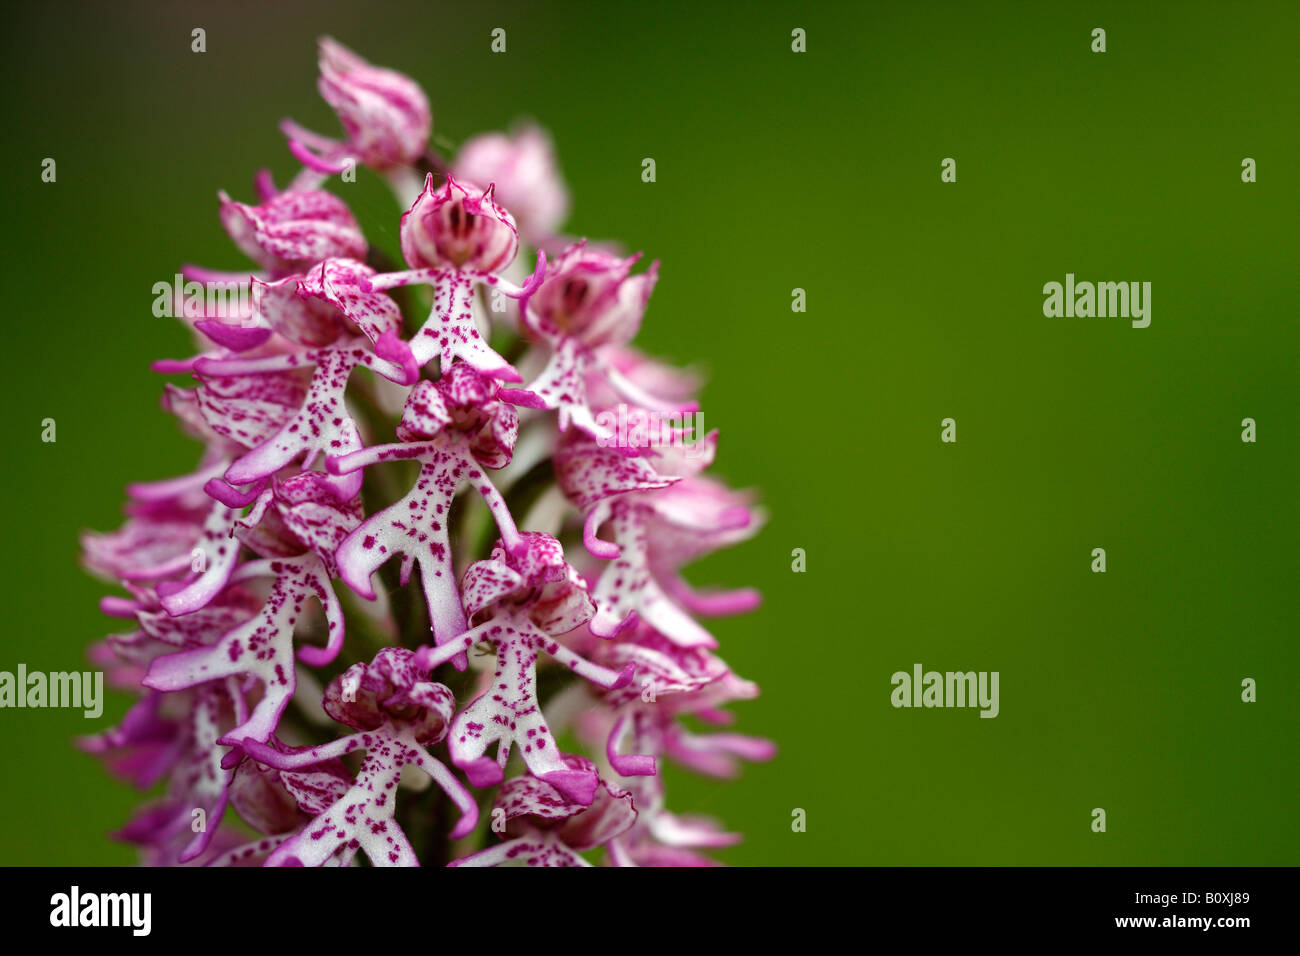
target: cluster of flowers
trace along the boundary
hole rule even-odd
[[[83,540],[87,567],[124,585],[128,595],[104,598],[104,613],[133,623],[91,650],[113,685],[141,695],[119,726],[82,742],[138,787],[165,786],[120,832],[152,864],[351,865],[360,850],[372,865],[590,865],[581,854],[601,847],[610,865],[698,865],[712,862],[701,851],[738,840],[709,821],[667,811],[659,766],[665,757],[715,777],[733,776],[740,761],[770,758],[771,743],[729,732],[693,733],[682,720],[727,724],[726,704],[758,693],[715,654],[716,641],[695,618],[751,610],[754,592],[696,592],[679,573],[683,564],[752,535],[760,521],[748,497],[703,474],[714,456],[716,432],[670,449],[619,448],[596,417],[618,403],[643,414],[693,411],[695,379],[631,349],[657,270],[632,273],[636,260],[558,235],[568,204],[546,137],[535,128],[469,140],[450,163],[430,149],[431,115],[424,93],[408,77],[372,66],[329,39],[321,41],[319,90],[338,115],[346,136],[337,142],[287,122],[282,126],[302,170],[284,191],[260,172],[256,206],[221,197],[221,225],[256,265],[247,315],[189,318],[201,354],[154,364],[159,372],[188,375],[191,387],[167,386],[162,404],[205,448],[192,474],[129,487],[124,527]],[[360,163],[388,180],[403,207],[399,245],[408,269],[388,272],[344,202],[322,188],[326,179]],[[411,285],[433,287],[428,319],[407,324],[397,299],[416,301]],[[490,330],[509,341],[528,380],[487,341]],[[596,757],[562,753],[555,735],[563,729]],[[192,281],[232,276],[187,266]],[[391,483],[405,474],[413,481],[404,497]],[[417,564],[422,594],[405,586]],[[230,823],[230,807],[256,835]]]

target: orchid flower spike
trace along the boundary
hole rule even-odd
[[[281,190],[263,167],[247,203],[222,193],[214,222],[250,261],[242,272],[183,266],[184,286],[162,296],[194,341],[189,357],[154,360],[152,370],[168,377],[161,406],[200,447],[175,474],[130,483],[120,528],[82,536],[85,567],[119,589],[99,602],[115,629],[87,651],[112,688],[135,698],[119,724],[77,742],[135,788],[158,791],[117,832],[149,866],[385,865],[709,865],[711,851],[739,840],[712,821],[670,809],[661,773],[668,763],[717,778],[775,754],[772,743],[730,730],[730,705],[758,694],[714,652],[717,642],[698,619],[753,610],[757,592],[695,590],[682,574],[693,560],[751,537],[763,520],[751,497],[708,475],[718,435],[696,436],[691,450],[621,442],[603,422],[612,411],[633,424],[698,409],[699,377],[646,356],[634,345],[659,269],[559,234],[570,204],[549,137],[534,125],[470,138],[455,157],[432,152],[430,102],[413,79],[369,63],[328,37],[320,42],[319,91],[338,116],[343,135],[330,139],[285,120],[282,129],[303,169]],[[361,164],[388,183],[397,199],[389,218],[363,224],[325,182]],[[365,236],[395,230],[404,266],[397,272]],[[214,282],[242,293],[229,307],[199,292]],[[476,826],[490,808],[494,827]]]

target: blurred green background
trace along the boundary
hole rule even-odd
[[[772,518],[758,539],[692,568],[694,582],[760,586],[767,601],[754,616],[715,622],[724,657],[765,690],[758,702],[737,705],[738,729],[775,738],[781,756],[724,785],[670,772],[671,807],[717,815],[748,839],[720,856],[733,864],[1297,864],[1298,580],[1300,539],[1297,302],[1300,10],[1295,3],[774,4],[196,3],[28,4],[10,11],[2,39],[6,342],[3,352],[6,537],[0,670],[82,667],[84,645],[115,628],[95,607],[104,588],[77,568],[79,531],[117,527],[125,483],[188,471],[197,452],[157,405],[162,383],[147,363],[190,351],[180,323],[151,316],[152,286],[184,263],[246,268],[216,222],[216,190],[249,199],[254,170],[268,164],[284,183],[295,168],[275,124],[283,115],[332,134],[336,122],[315,91],[315,36],[326,33],[421,82],[433,103],[436,135],[455,141],[530,115],[551,130],[575,201],[568,232],[619,240],[663,262],[639,344],[662,357],[709,368],[704,421],[722,432],[719,473],[761,491]],[[96,723],[69,711],[0,710],[0,864],[129,863],[135,854],[106,838],[138,799],[70,745],[71,736],[111,726],[128,705],[119,695]],[[1044,319],[1041,287],[1069,272],[1081,279],[1152,281],[1152,325],[1140,331],[1121,319]],[[1000,671],[1002,712],[892,709],[890,675],[919,661],[928,669]],[[346,195],[372,239],[391,244],[399,210],[365,173]],[[1089,572],[1092,548],[1107,549],[1108,573]],[[957,420],[958,443],[939,442],[942,418]],[[489,52],[492,28],[507,29],[507,53]],[[1258,183],[1241,183],[1242,157],[1258,161]],[[1092,808],[1107,809],[1108,833],[1090,832]],[[1258,703],[1240,702],[1242,678],[1258,681]],[[940,183],[942,158],[957,159],[957,183]],[[808,313],[790,314],[793,288],[807,290]],[[1089,51],[1092,28],[1107,29],[1107,53]],[[1258,421],[1258,443],[1239,440],[1243,417]],[[190,53],[192,28],[207,30],[207,53]],[[42,158],[57,159],[57,183],[40,182]],[[657,183],[640,181],[642,158],[657,160]],[[791,572],[791,549],[807,549],[807,572]],[[57,444],[40,442],[45,417],[57,419]],[[790,51],[794,27],[807,30],[807,53]],[[807,832],[791,832],[793,809],[807,811]]]

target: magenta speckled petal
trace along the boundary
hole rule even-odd
[[[273,333],[271,328],[224,323],[214,319],[205,319],[196,322],[195,327],[215,343],[234,352],[243,352],[262,346]]]
[[[344,404],[344,395],[350,375],[359,364],[374,368],[382,361],[360,343],[365,340],[353,340],[330,347],[264,359],[238,360],[201,360],[195,368],[204,377],[255,376],[265,372],[274,374],[301,368],[314,368],[310,384],[299,408],[272,435],[235,461],[225,473],[225,480],[234,485],[243,485],[269,476],[304,455],[306,468],[321,453],[330,458],[341,457],[362,448],[359,432]],[[332,484],[341,499],[350,500],[360,491],[361,477],[335,479]],[[398,369],[392,372],[404,378]]]
[[[227,804],[231,773],[220,765],[225,750],[219,744],[220,729],[231,713],[230,700],[218,684],[191,691],[189,717],[176,725],[176,759],[170,769],[165,794],[159,801],[146,807],[118,832],[117,838],[145,847],[161,865],[175,865],[199,858],[207,849],[218,829]],[[192,825],[196,810],[202,811],[205,826],[196,832]]]
[[[220,193],[222,223],[230,237],[248,257],[277,276],[283,276],[330,257],[364,259],[368,246],[355,219],[342,200],[322,190],[285,192],[255,207],[233,201],[224,192]]]
[[[182,615],[206,606],[229,583],[239,555],[239,543],[232,538],[235,516],[235,510],[220,502],[212,505],[199,536],[191,551],[191,570],[201,558],[201,569],[182,582],[165,582],[157,586],[162,605],[170,615]]]
[[[266,559],[242,565],[232,579],[241,581],[262,575],[275,578],[263,608],[255,617],[221,637],[214,645],[181,651],[155,660],[143,682],[148,687],[163,691],[175,691],[228,676],[245,675],[257,678],[263,686],[264,694],[247,719],[221,737],[224,743],[236,744],[247,738],[263,742],[270,736],[295,689],[293,641],[295,624],[300,620],[305,603],[312,598],[320,602],[328,621],[329,639],[325,647],[302,646],[298,655],[309,666],[325,666],[338,654],[344,639],[344,618],[322,561],[310,552],[296,558]]]
[[[601,501],[631,492],[665,488],[677,481],[676,477],[660,473],[644,459],[622,455],[614,448],[601,445],[586,435],[565,435],[554,456],[557,481],[566,496],[582,511],[587,511]]]
[[[555,834],[544,833],[534,837],[520,837],[449,863],[448,867],[489,867],[504,866],[553,867],[587,867],[592,865],[563,844]]]
[[[311,347],[326,346],[337,340],[342,332],[342,318],[337,309],[329,302],[299,295],[304,283],[304,277],[293,275],[269,282],[254,277],[252,287],[252,311],[254,320],[277,333],[290,343]]]
[[[272,500],[279,518],[294,541],[312,550],[323,562],[330,577],[338,576],[335,555],[340,544],[358,525],[363,514],[360,499],[343,500],[337,495],[337,484],[320,472],[305,472],[275,484]]]
[[[363,291],[363,283],[367,286],[375,271],[363,263],[346,259],[327,259],[311,269],[300,281],[297,293],[303,300],[329,304],[375,344],[385,336],[396,336],[402,329],[402,315],[397,305],[387,294],[371,291]]]

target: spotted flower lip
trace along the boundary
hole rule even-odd
[[[357,366],[366,366],[402,383],[408,378],[401,366],[377,356],[360,337],[341,340],[323,348],[259,358],[199,358],[193,368],[203,378],[246,378],[310,368],[313,377],[299,408],[281,423],[275,433],[238,458],[227,469],[223,479],[232,486],[244,486],[264,479],[302,457],[304,468],[309,468],[318,457],[337,458],[361,448],[360,431],[345,406],[344,397],[350,375]],[[345,500],[355,497],[361,485],[360,477],[336,479],[337,496]],[[250,383],[244,391],[257,387]]]
[[[340,172],[346,159],[358,159],[377,171],[412,165],[422,157],[433,126],[429,103],[421,87],[402,73],[374,66],[329,36],[320,38],[318,91],[338,116],[348,138],[342,143],[305,131],[290,121],[281,124],[295,156],[311,170],[326,174]]]
[[[337,554],[341,578],[360,596],[374,600],[371,576],[394,555],[402,555],[401,582],[406,584],[414,566],[418,564],[433,638],[440,646],[464,633],[468,627],[455,583],[448,526],[453,500],[463,484],[473,487],[487,504],[504,538],[515,548],[521,540],[505,501],[484,470],[508,464],[519,424],[514,410],[497,399],[495,385],[467,365],[457,364],[436,384],[423,380],[409,393],[397,431],[402,443],[374,446],[329,461],[332,473],[361,477],[364,468],[396,460],[418,461],[421,467],[415,483],[406,496],[364,520],[339,546]],[[460,653],[454,660],[459,669],[466,667],[466,658]]]
[[[295,558],[267,559],[245,563],[230,578],[235,583],[257,577],[274,577],[273,586],[261,611],[255,617],[221,636],[214,644],[180,651],[154,660],[142,684],[155,690],[170,692],[233,676],[255,677],[263,686],[264,694],[247,718],[222,736],[221,742],[235,744],[247,739],[265,741],[273,731],[295,690],[293,640],[295,628],[307,599],[315,598],[321,603],[327,622],[329,637],[326,647],[301,646],[297,656],[308,665],[320,667],[332,662],[342,648],[345,628],[343,612],[332,589],[323,563],[315,554],[307,553]]]
[[[152,362],[154,372],[186,378],[163,386],[162,407],[202,449],[181,474],[129,484],[123,525],[82,539],[85,566],[123,589],[99,602],[114,629],[88,650],[110,687],[136,696],[121,723],[78,742],[129,784],[160,791],[116,832],[150,865],[255,866],[408,866],[453,860],[452,866],[711,865],[710,851],[740,839],[711,820],[668,809],[662,772],[670,764],[721,779],[776,752],[771,742],[733,731],[730,707],[759,693],[715,652],[717,641],[700,619],[754,609],[757,591],[695,589],[682,573],[693,560],[749,538],[763,522],[750,494],[732,490],[711,473],[718,433],[697,436],[689,454],[673,443],[608,442],[610,408],[636,426],[656,414],[698,409],[699,376],[658,362],[635,347],[659,266],[557,234],[570,203],[548,136],[535,126],[475,137],[449,158],[426,151],[432,118],[425,94],[409,77],[372,65],[328,37],[321,41],[319,89],[345,130],[338,140],[282,123],[300,170],[282,190],[264,167],[253,178],[256,203],[220,195],[219,224],[254,265],[231,273],[183,265],[186,291],[171,294],[196,355]],[[406,263],[390,272],[342,198],[320,187],[360,161],[395,193],[389,222]],[[190,302],[190,283],[239,282],[252,292],[232,307]],[[476,828],[490,807],[494,826]]]

